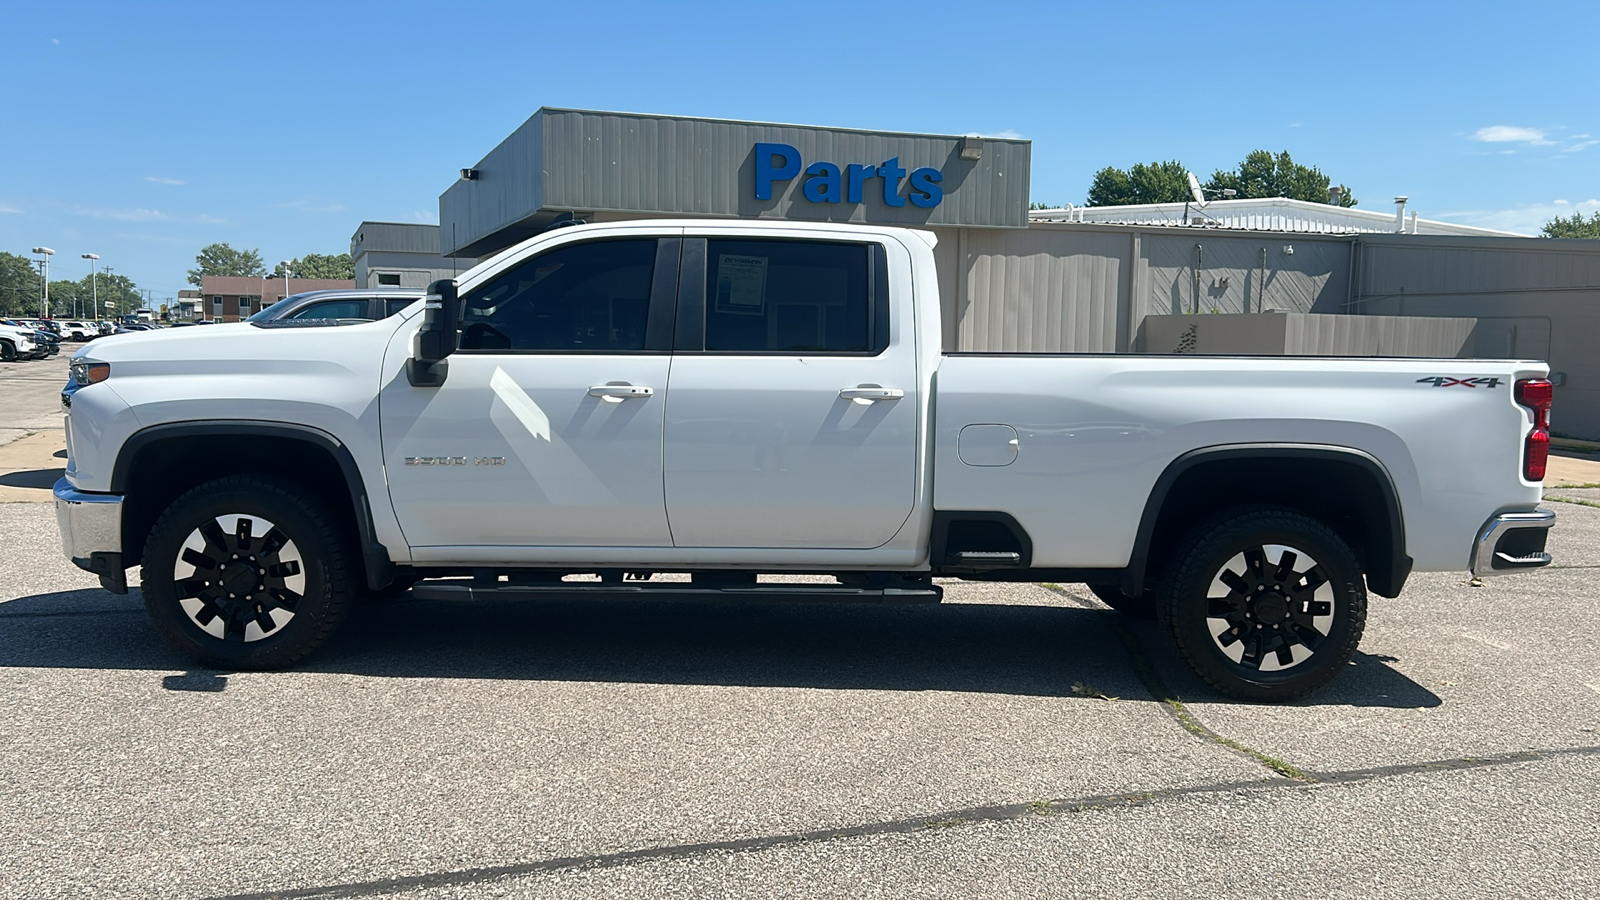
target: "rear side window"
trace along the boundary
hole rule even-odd
[[[712,240],[707,240],[704,345],[705,351],[790,353],[841,352],[875,353],[887,346],[887,297],[877,298],[882,264],[875,245],[791,240]]]
[[[416,302],[416,298],[399,298],[397,299],[386,299],[382,301],[385,317],[391,316],[402,311],[412,304]]]
[[[525,261],[485,286],[462,297],[463,314],[460,347],[466,350],[623,352],[643,350],[657,246],[655,239],[599,241],[566,245]]]

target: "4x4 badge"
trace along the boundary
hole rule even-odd
[[[1431,376],[1417,379],[1417,383],[1429,383],[1435,387],[1464,386],[1470,388],[1483,387],[1496,388],[1502,383],[1500,378],[1494,377],[1458,378],[1442,376]]]

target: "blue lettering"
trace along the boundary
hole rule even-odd
[[[816,162],[807,168],[806,173],[809,177],[804,184],[804,195],[807,200],[814,203],[838,203],[841,199],[841,169],[831,162]]]
[[[786,143],[763,142],[754,144],[754,187],[756,200],[771,201],[776,184],[781,195],[786,189],[777,183],[794,180],[804,167],[801,195],[806,202],[833,204],[841,203],[860,204],[865,200],[867,184],[874,178],[881,179],[882,201],[887,208],[903,208],[908,199],[912,205],[924,209],[936,208],[943,200],[942,173],[935,167],[915,168],[908,175],[898,156],[889,158],[880,165],[856,164],[842,165],[821,160],[805,166],[799,149]]]
[[[862,192],[866,181],[876,176],[877,168],[872,165],[849,164],[847,168],[847,203],[858,204],[862,202]]]
[[[943,197],[942,180],[942,173],[936,168],[924,167],[911,171],[910,184],[912,191],[909,198],[912,204],[921,208],[932,208],[938,206]]]
[[[899,166],[898,157],[894,157],[885,162],[877,171],[883,182],[883,197],[885,204],[891,207],[903,207],[906,201],[899,196],[900,179],[906,174],[906,170]]]
[[[772,185],[774,181],[793,179],[799,172],[801,159],[799,151],[791,145],[779,143],[757,143],[755,147],[755,198],[761,200],[770,200],[772,195]],[[783,162],[775,163],[780,157]]]

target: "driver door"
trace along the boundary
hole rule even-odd
[[[670,547],[662,479],[663,414],[671,352],[671,324],[680,242],[677,238],[567,240],[462,291],[463,318],[458,350],[449,357],[446,381],[439,388],[413,387],[401,374],[382,391],[382,431],[390,495],[411,547],[507,548],[497,555],[511,562],[519,558],[513,547]]]

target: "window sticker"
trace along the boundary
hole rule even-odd
[[[715,302],[714,308],[716,312],[750,315],[765,315],[765,292],[768,264],[768,257],[719,254]]]

